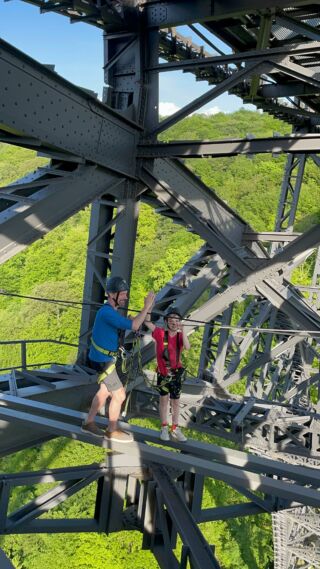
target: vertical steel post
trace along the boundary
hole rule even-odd
[[[83,307],[80,336],[79,360],[85,362],[89,339],[97,308],[93,303],[102,304],[105,297],[105,287],[106,277],[110,275],[122,275],[130,285],[132,273],[139,208],[136,196],[139,190],[135,181],[123,180],[119,185],[119,191],[120,199],[116,200],[109,197],[96,201],[92,206],[84,290],[84,301],[88,304]],[[144,90],[142,86],[141,38],[134,34],[129,34],[118,33],[111,36],[104,34],[104,58],[105,80],[106,85],[103,95],[104,102],[135,121],[141,113],[140,109],[143,99],[140,93]]]
[[[115,201],[107,198],[103,198],[100,200],[96,200],[91,207],[91,212],[87,253],[83,299],[84,303],[82,313],[80,331],[79,351],[78,358],[81,363],[85,362],[90,331],[92,328],[97,309],[104,302],[105,294],[105,280],[111,269],[113,232],[114,228],[113,217],[117,205]]]
[[[297,209],[306,161],[306,154],[300,154],[295,155],[291,154],[288,154],[281,190],[275,226],[275,231],[290,232],[292,231]]]

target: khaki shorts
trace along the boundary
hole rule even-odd
[[[116,391],[121,388],[123,388],[123,384],[120,379],[116,369],[115,361],[101,362],[96,362],[89,360],[90,366],[93,369],[98,372],[98,376],[97,380],[99,385],[103,383],[107,388],[111,392]]]

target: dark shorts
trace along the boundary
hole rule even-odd
[[[112,361],[104,362],[96,362],[89,359],[88,362],[90,368],[95,370],[98,374],[97,380],[99,385],[103,383],[107,388],[111,392],[116,391],[124,386],[124,385],[120,378],[118,373],[119,369],[116,360]]]
[[[157,385],[159,389],[160,396],[165,396],[170,394],[170,399],[179,399],[181,394],[182,386],[182,382],[185,372],[185,368],[179,368],[175,370],[171,370],[171,374],[167,376],[164,376],[158,373],[157,376]]]

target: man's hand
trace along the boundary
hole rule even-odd
[[[144,302],[144,306],[142,310],[133,320],[132,329],[137,331],[142,324],[145,320],[149,311],[151,311],[155,299],[155,295],[153,292],[149,292],[147,296],[145,297]]]
[[[145,296],[144,303],[144,307],[148,309],[149,310],[151,309],[154,303],[155,299],[155,293],[154,293],[150,291],[146,297]]]

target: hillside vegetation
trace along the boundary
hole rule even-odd
[[[82,295],[90,208],[86,208],[18,255],[0,267],[0,289],[16,294],[81,301]],[[103,535],[48,535],[8,536],[2,539],[2,545],[12,559],[17,569],[128,569],[156,568],[157,564],[150,553],[141,551],[141,535],[134,532],[122,532],[108,537]],[[188,160],[187,164],[212,189],[258,231],[269,231],[273,229],[285,161],[285,157],[273,158],[267,154],[248,158],[241,156],[232,158]],[[156,214],[149,206],[141,205],[130,306],[135,309],[141,308],[144,296],[149,289],[158,291],[201,245],[200,238]],[[0,295],[0,340],[49,338],[77,343],[80,321],[80,309]],[[264,569],[272,558],[271,525],[268,515],[202,525],[208,541],[216,546],[216,552],[223,569]],[[162,139],[214,139],[243,137],[249,132],[257,136],[271,135],[275,131],[282,133],[291,131],[288,126],[265,115],[242,110],[230,115],[219,114],[212,117],[194,115],[169,130]],[[36,470],[46,467],[58,467],[102,461],[104,457],[101,451],[84,444],[57,439],[41,447],[18,453],[1,461],[1,472]],[[320,174],[313,162],[308,160],[297,216],[295,230],[302,231],[320,221],[319,190]],[[0,144],[0,186],[9,183],[45,163],[44,159],[37,158],[33,152]],[[76,354],[75,349],[47,344],[32,346],[28,351],[29,363],[56,362],[73,362]],[[221,482],[207,481],[203,505],[209,507],[242,501],[240,496]],[[89,488],[82,496],[75,496],[70,502],[68,516],[82,517],[92,512],[92,494]],[[17,347],[0,347],[0,368],[19,366],[19,355]],[[188,369],[195,374],[202,330],[192,336],[192,347],[187,362]],[[14,495],[12,507],[35,496],[36,491],[22,489]],[[295,276],[297,281],[308,282],[312,268],[311,262]],[[66,513],[68,505],[63,505],[53,516],[58,517]],[[207,442],[214,439],[202,436]]]

